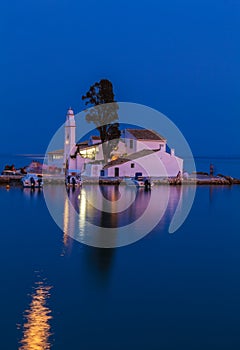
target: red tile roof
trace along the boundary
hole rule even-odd
[[[165,138],[156,132],[152,130],[146,129],[127,129],[127,131],[133,135],[136,139],[143,140],[150,140],[163,141],[167,140]]]

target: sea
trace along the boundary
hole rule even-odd
[[[240,186],[210,186],[204,185],[198,186],[191,210],[182,225],[173,233],[169,233],[169,226],[177,206],[186,199],[192,188],[170,186],[168,203],[160,219],[150,231],[140,239],[122,247],[100,248],[88,245],[84,238],[88,231],[90,223],[104,228],[123,227],[134,222],[143,215],[152,196],[156,210],[160,209],[165,196],[162,186],[154,186],[151,191],[138,190],[134,192],[135,199],[128,209],[111,215],[101,208],[93,209],[94,203],[87,200],[95,195],[97,200],[102,195],[114,204],[119,198],[118,188],[111,186],[88,185],[79,189],[66,191],[62,185],[47,185],[44,191],[0,186],[1,227],[0,284],[0,311],[1,349],[6,350],[18,349],[23,350],[39,349],[74,350],[134,350],[174,350],[178,349],[191,350],[209,349],[214,350],[238,350],[240,346],[240,257],[239,212]],[[196,161],[198,171],[209,171],[209,164],[213,163],[217,172],[240,178],[240,158],[210,158],[199,157]],[[29,164],[29,160],[40,159],[40,155],[24,155],[11,158],[1,158],[1,164],[10,163],[20,167]],[[62,227],[50,213],[45,198],[49,198],[62,222]],[[66,199],[70,200],[76,213],[77,220],[73,221],[69,213]],[[121,188],[121,197],[127,199],[133,193],[127,188]],[[143,225],[152,224],[152,215],[145,217]],[[73,224],[79,229],[80,236],[72,234]],[[128,233],[130,238],[137,234],[132,226]]]

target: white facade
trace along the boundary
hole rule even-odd
[[[160,177],[176,177],[179,171],[182,173],[183,169],[183,160],[175,155],[174,149],[169,155],[166,151],[167,140],[156,132],[152,130],[142,129],[126,129],[122,131],[122,134],[117,145],[112,152],[108,164],[104,164],[103,151],[101,141],[99,136],[91,136],[89,140],[77,144],[75,139],[76,127],[73,109],[70,108],[67,113],[65,128],[65,132],[64,149],[48,153],[48,165],[61,168],[63,172],[67,171],[72,172],[76,171],[80,172],[85,176],[91,176],[96,177],[100,176],[116,177],[135,176],[135,173],[142,173],[143,176]]]
[[[69,168],[69,166],[70,156],[75,149],[76,143],[75,137],[76,133],[76,126],[75,122],[74,113],[72,109],[70,107],[67,113],[65,127],[65,131],[64,150],[63,169]]]
[[[62,171],[63,167],[64,151],[63,149],[59,150],[56,150],[48,153],[48,158],[47,162],[49,167],[56,168]]]
[[[166,152],[166,140],[155,132],[153,131],[149,131],[149,134],[152,133],[152,137],[156,136],[155,139],[149,139],[145,138],[144,134],[144,130],[135,130],[127,129],[125,130],[124,131],[124,136],[126,147],[126,153],[129,154],[140,151],[144,149],[161,150],[162,152]],[[138,139],[136,135],[140,136],[139,137]]]
[[[158,177],[176,177],[179,171],[183,172],[182,171],[183,167],[183,161],[182,159],[159,150],[148,155],[127,161],[120,164],[116,161],[116,164],[108,165],[104,167],[106,176],[111,177],[117,176],[122,177],[134,177],[136,173],[142,173],[143,176]]]

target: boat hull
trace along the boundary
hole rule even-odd
[[[43,187],[43,183],[42,178],[36,175],[36,174],[29,173],[21,179],[21,181],[23,188],[33,188],[31,189],[37,188],[41,188]]]
[[[41,186],[37,185],[33,186],[26,184],[27,185],[23,184],[22,183],[23,188],[30,188],[35,189],[39,189],[43,188],[42,184]]]
[[[82,183],[78,183],[74,184],[66,184],[67,189],[68,188],[77,187],[81,187],[82,185]]]
[[[125,182],[127,186],[134,186],[138,188],[145,188],[147,187],[149,188],[153,185],[150,182],[146,183],[145,180],[140,180],[133,178],[128,178],[124,179],[124,181]]]

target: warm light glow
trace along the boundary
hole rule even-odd
[[[69,204],[68,197],[66,194],[65,198],[64,209],[63,225],[64,231],[63,230],[64,235],[63,236],[63,241],[65,247],[67,245],[68,237],[69,220]]]
[[[117,160],[119,157],[117,155],[113,155],[111,158],[111,161]]]
[[[79,227],[80,235],[84,233],[86,220],[86,209],[87,205],[86,192],[84,189],[82,189],[79,201]]]
[[[63,155],[56,155],[58,154],[52,156],[54,160],[55,159],[63,159]]]
[[[71,202],[74,198],[75,193],[72,193],[70,190],[69,196],[69,198],[66,192],[65,197],[64,203],[63,220],[63,233],[64,231],[63,240],[64,246],[67,247],[69,242],[69,237],[73,237],[74,233],[75,223],[76,218],[75,217],[75,210],[71,203]]]
[[[82,157],[85,158],[94,159],[96,154],[96,148],[94,147],[90,148],[84,150],[80,150],[80,152],[79,152]]]
[[[50,334],[50,327],[49,320],[53,317],[49,314],[51,314],[51,310],[46,306],[46,302],[50,295],[49,291],[52,287],[46,286],[41,282],[39,282],[32,296],[32,299],[29,310],[26,310],[25,314],[26,322],[23,327],[24,327],[22,340],[20,342],[21,346],[20,346],[19,350],[49,350],[51,345],[49,341]]]

